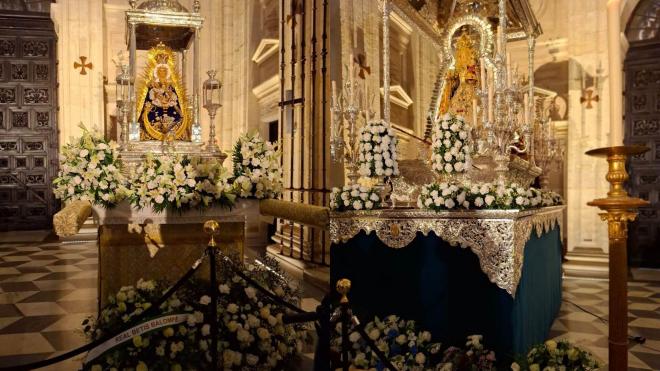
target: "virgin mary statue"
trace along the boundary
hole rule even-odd
[[[143,77],[143,84],[139,90],[137,111],[139,114],[138,119],[140,123],[140,140],[177,140],[190,141],[190,121],[186,99],[186,94],[178,76],[172,50],[160,43],[159,45],[149,50],[147,67]]]

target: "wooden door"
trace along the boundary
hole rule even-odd
[[[629,225],[629,258],[631,266],[652,267],[660,267],[660,110],[660,40],[632,42],[624,64],[625,76],[625,144],[640,144],[651,148],[647,153],[630,159],[629,164],[629,190],[632,195],[651,201],[651,205],[641,209],[637,220]]]
[[[56,78],[56,35],[48,13],[15,13],[0,13],[0,230],[35,229],[49,228],[57,206],[50,187],[52,179],[57,173],[58,154]]]

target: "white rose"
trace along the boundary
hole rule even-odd
[[[451,153],[450,152],[446,152],[448,153],[445,153],[443,159],[448,162],[452,160],[453,157]]]
[[[444,170],[448,173],[449,173],[453,171],[453,168],[451,164],[447,163],[446,165],[445,163]]]
[[[204,324],[201,329],[201,332],[202,336],[208,336],[210,333],[210,325],[208,324]]]
[[[219,285],[219,289],[220,293],[224,294],[228,294],[230,293],[230,289],[228,285],[224,284],[220,284],[222,285]]]
[[[372,201],[367,200],[365,203],[365,209],[372,209],[374,205]]]
[[[485,199],[485,203],[490,206],[493,202],[495,199],[495,197],[491,195],[486,195]]]
[[[475,206],[480,207],[484,204],[484,200],[480,197],[477,197],[474,202]]]
[[[455,202],[451,199],[448,199],[446,200],[445,201],[445,207],[449,208],[447,209],[451,209],[455,206]]]
[[[207,304],[211,303],[211,297],[207,296],[209,295],[205,295],[201,297],[199,301],[201,305],[209,305]]]
[[[423,352],[418,352],[415,356],[415,360],[419,365],[423,365],[426,361],[426,357]]]
[[[352,205],[355,210],[359,210],[362,209],[362,202],[358,200],[354,201]]]

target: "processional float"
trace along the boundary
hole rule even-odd
[[[208,71],[209,78],[200,86],[200,49],[199,36],[204,20],[200,13],[200,0],[194,0],[192,13],[176,0],[147,0],[137,4],[136,0],[130,0],[130,9],[126,11],[128,63],[120,66],[121,71],[117,78],[117,115],[120,128],[121,157],[130,164],[139,161],[145,153],[180,153],[202,158],[215,157],[223,159],[227,156],[220,152],[216,140],[214,120],[216,112],[220,105],[220,95],[221,83],[215,79],[215,71]],[[202,129],[200,121],[200,107],[206,108],[211,118],[208,144],[202,143]],[[138,66],[138,51],[146,51],[146,65]],[[192,94],[188,93],[186,86],[192,83]],[[192,55],[192,69],[189,64]]]

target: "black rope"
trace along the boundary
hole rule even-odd
[[[129,329],[139,322],[146,318],[159,309],[162,304],[184,283],[193,275],[201,264],[203,260],[207,255],[208,251],[206,249],[203,254],[192,266],[181,279],[168,289],[162,297],[158,301],[145,311],[128,322],[125,328],[121,330],[116,334],[108,335],[102,337],[97,340],[65,353],[52,358],[22,365],[18,365],[6,367],[0,367],[0,371],[9,371],[30,370],[45,367],[65,360],[92,349],[108,340],[114,338],[117,334]]]
[[[357,318],[353,314],[352,318],[354,326],[357,330],[361,337],[366,341],[368,345],[372,350],[385,365],[391,371],[396,371],[398,370],[390,361],[386,356],[376,345],[373,340],[369,337],[364,328]]]

